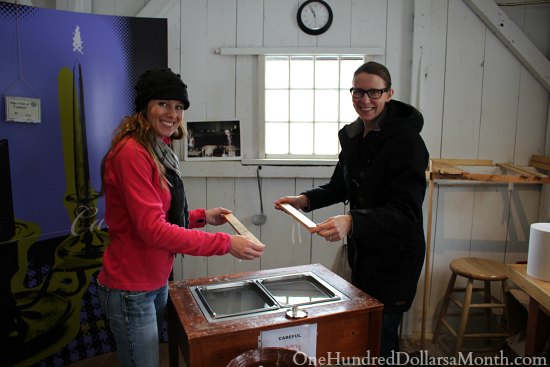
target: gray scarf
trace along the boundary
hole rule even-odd
[[[172,198],[170,208],[167,214],[167,218],[169,222],[183,227],[188,228],[188,209],[183,182],[181,178],[181,173],[179,169],[179,161],[177,157],[170,147],[163,142],[161,138],[157,136],[157,140],[154,149],[155,154],[161,163],[165,168],[165,177],[168,182]]]
[[[181,177],[181,173],[179,169],[179,161],[176,155],[169,146],[165,144],[163,140],[158,136],[156,138],[156,144],[154,147],[154,151],[157,157],[163,166],[168,170],[172,170],[176,172],[180,178]]]

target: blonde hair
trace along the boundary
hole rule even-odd
[[[101,171],[102,185],[101,194],[103,194],[103,185],[105,162],[107,158],[111,153],[116,155],[116,151],[123,146],[118,147],[119,144],[125,144],[124,140],[127,138],[133,138],[148,151],[155,162],[160,178],[162,187],[166,187],[166,182],[162,179],[165,173],[165,169],[155,153],[154,148],[156,144],[157,138],[156,132],[152,128],[151,124],[146,118],[144,110],[125,117],[113,133],[113,137],[109,149],[103,158],[101,164]],[[170,138],[174,140],[180,140],[186,136],[186,131],[180,122],[175,132]]]

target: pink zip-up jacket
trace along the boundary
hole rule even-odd
[[[99,282],[106,287],[132,291],[145,291],[154,290],[166,285],[173,265],[174,255],[178,253],[199,256],[224,255],[230,251],[230,235],[221,232],[211,233],[194,229],[202,227],[206,224],[205,209],[190,210],[190,229],[183,228],[168,222],[166,216],[170,206],[171,196],[167,183],[162,187],[156,164],[147,150],[131,137],[120,142],[106,160],[104,170],[104,188],[106,204],[105,216],[110,242],[105,249],[102,267],[98,277]]]

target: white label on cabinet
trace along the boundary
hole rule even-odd
[[[317,324],[305,324],[305,325],[262,331],[260,336],[259,347],[275,347],[286,348],[300,351],[315,359],[316,355],[317,329]]]

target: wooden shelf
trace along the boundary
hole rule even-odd
[[[550,177],[546,174],[539,171],[550,172],[550,157],[534,155],[530,159],[528,167],[520,167],[510,163],[500,163],[494,164],[492,160],[462,159],[446,159],[442,158],[430,159],[428,167],[426,171],[426,178],[428,182],[428,208],[426,242],[426,251],[423,305],[420,348],[424,348],[428,301],[430,290],[431,275],[430,272],[431,267],[432,217],[433,195],[434,185],[441,180],[470,181],[468,182],[491,183],[528,184],[550,184]],[[471,172],[465,167],[485,167],[500,171],[497,173],[481,173]]]
[[[529,167],[520,167],[510,163],[499,163],[495,164],[490,160],[456,159],[431,159],[426,174],[427,180],[457,180],[486,182],[505,183],[542,184],[550,184],[550,176],[538,171],[542,170],[546,171],[550,170],[550,157],[539,156],[533,155],[529,163]],[[496,167],[500,168],[500,173],[480,173],[470,172],[465,168],[461,167],[473,166]]]

